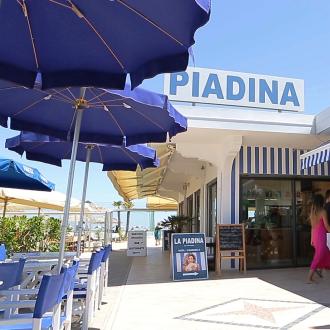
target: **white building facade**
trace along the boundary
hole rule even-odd
[[[310,245],[309,209],[312,194],[323,193],[330,188],[330,166],[326,163],[302,171],[300,161],[300,155],[309,150],[319,146],[330,139],[328,126],[320,119],[328,116],[327,110],[315,116],[303,114],[303,84],[299,80],[295,91],[285,92],[285,80],[292,81],[293,89],[295,81],[288,78],[263,77],[269,88],[264,87],[263,92],[266,96],[259,96],[259,100],[279,102],[281,93],[286,93],[290,104],[277,104],[278,111],[273,110],[276,105],[269,106],[264,102],[252,105],[260,109],[253,109],[245,102],[249,108],[242,108],[242,99],[238,109],[234,99],[231,104],[221,105],[194,104],[190,105],[176,105],[177,109],[188,118],[188,131],[175,137],[171,142],[175,143],[175,151],[169,162],[157,189],[157,194],[176,199],[179,203],[179,212],[190,216],[194,219],[188,231],[205,232],[208,237],[214,237],[216,223],[245,223],[248,258],[247,262],[248,268],[281,267],[307,265],[310,261],[313,251]],[[182,96],[182,101],[195,101],[194,97],[200,97],[204,92],[195,83],[190,81],[194,74],[194,70],[188,72],[188,77],[166,77],[165,84],[177,83],[176,89],[170,86],[164,89],[175,101],[180,101],[178,94]],[[206,101],[205,103],[223,103],[223,99],[215,100],[217,83],[213,82],[208,85],[213,94],[212,102]],[[246,93],[251,94],[245,85],[245,97],[239,90],[239,82],[229,94],[246,98]],[[220,96],[228,95],[228,85],[223,87]],[[250,78],[243,73],[242,81],[248,84]],[[274,92],[274,86],[282,86],[282,92],[278,90]],[[293,108],[295,104],[300,106],[294,114]],[[197,69],[200,78],[203,74],[202,69]],[[179,89],[187,87],[191,94]],[[236,74],[236,81],[240,81],[240,74]],[[216,72],[221,83],[221,72]],[[295,93],[297,102],[290,97]],[[259,78],[253,74],[253,78],[256,82]],[[253,94],[262,93],[260,89]],[[204,78],[204,87],[208,78]],[[178,95],[171,96],[176,91]]]

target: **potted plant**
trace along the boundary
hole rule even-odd
[[[171,234],[174,233],[182,233],[185,225],[189,224],[192,220],[190,217],[181,215],[172,215],[165,219],[161,222],[161,226],[165,229],[164,234],[164,239],[163,246],[164,250],[168,250],[170,249],[171,239]]]
[[[169,216],[166,220],[165,218],[161,223],[162,226],[167,229],[174,233],[180,233],[183,231],[183,227],[193,220],[190,217],[182,215],[171,215],[173,216]]]

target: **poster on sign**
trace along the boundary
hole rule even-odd
[[[171,252],[172,268],[173,280],[176,281],[189,280],[206,279],[208,278],[207,257],[206,253],[205,234],[199,233],[185,233],[183,234],[175,233],[171,235]]]

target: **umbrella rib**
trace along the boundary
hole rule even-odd
[[[28,109],[29,109],[35,105],[41,102],[46,99],[43,96],[42,98],[36,101],[25,107],[19,111],[12,115],[12,117],[15,117]],[[40,92],[48,95],[50,95],[43,91],[38,91]],[[65,100],[61,100],[61,101],[66,102]],[[51,95],[53,95],[52,93]]]
[[[30,20],[27,8],[27,6],[24,0],[21,2],[17,0],[17,1],[21,7],[24,15],[26,19],[29,31],[31,42],[33,50],[35,61],[37,69],[39,69],[39,66],[37,54],[32,31]]]
[[[71,7],[69,6],[54,0],[48,0],[48,1],[58,5],[62,6],[66,8],[71,9]]]
[[[66,95],[61,92],[67,89],[67,88],[63,89],[61,91],[54,89],[52,89],[53,92],[58,94],[65,99],[71,103],[75,101],[75,98],[72,98],[72,99]]]
[[[70,93],[73,98],[73,100],[76,100],[76,98],[72,92],[71,92],[70,88],[66,88],[69,93]]]
[[[108,111],[106,111],[111,117],[112,119],[115,123],[123,136],[125,136],[123,129],[121,127],[113,115],[109,110],[108,108]],[[100,101],[103,106],[107,109],[106,105],[105,105],[101,99],[99,99],[99,96],[95,95],[95,94],[93,90],[90,90],[91,93],[94,94],[96,98]]]
[[[126,147],[124,147],[122,146],[121,148],[123,152],[137,164],[140,165],[138,160],[134,158],[135,157],[128,152],[127,151]]]
[[[21,86],[13,86],[9,87],[6,87],[0,88],[0,91],[4,91],[14,89],[21,88]]]
[[[97,95],[88,100],[88,103],[92,103],[90,102],[97,98],[102,96],[108,93],[108,91],[103,91],[101,94]],[[91,90],[91,88],[87,88],[90,90]],[[95,93],[93,94],[95,95]]]
[[[101,101],[93,102],[93,104],[97,104],[103,102],[101,103],[107,104],[107,102],[110,106],[110,103],[114,102],[121,101],[125,100],[125,97],[120,97],[120,98]],[[105,94],[103,94],[98,95],[101,96]],[[95,99],[94,97],[93,99]]]
[[[104,164],[102,155],[101,151],[100,146],[96,144],[97,145],[95,145],[99,153],[99,154],[102,164]]]
[[[150,19],[126,3],[125,1],[121,0],[117,0],[117,1],[143,19],[152,25],[164,34],[173,40],[180,45],[186,48],[188,47],[185,45],[168,32],[159,26],[154,22]]]
[[[68,6],[58,2],[59,1],[51,0],[47,0],[53,3],[71,10],[80,18],[84,20],[85,22],[93,31],[112,55],[123,71],[126,72],[126,70],[123,64],[115,53],[113,49],[111,47],[97,30],[94,26],[88,19],[79,9],[75,4],[73,4],[71,0],[68,0],[71,6]]]
[[[165,130],[165,128],[161,126],[161,125],[157,123],[152,119],[148,117],[148,116],[137,110],[132,106],[131,105],[131,110],[135,111],[137,113],[144,118],[159,128],[163,130]]]
[[[16,117],[18,115],[34,106],[39,103],[43,101],[44,99],[44,97],[42,97],[42,98],[38,100],[33,102],[17,112],[16,113],[12,115],[12,117]]]

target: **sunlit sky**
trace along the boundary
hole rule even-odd
[[[193,49],[195,62],[190,65],[233,71],[247,72],[305,79],[305,113],[317,113],[330,105],[330,0],[269,0],[265,1],[255,0],[213,0],[211,19],[209,23],[198,31],[196,35],[196,44]],[[0,152],[3,158],[10,158],[18,160],[37,168],[50,180],[56,184],[56,190],[65,192],[66,188],[69,162],[64,160],[62,168],[36,162],[29,161],[4,148],[5,139],[18,133],[1,127],[0,132]],[[106,207],[111,207],[113,200],[121,200],[99,164],[91,164],[87,199]],[[78,161],[77,165],[73,193],[73,197],[80,198],[82,189],[84,168],[84,164]],[[143,87],[158,92],[163,92],[163,77],[159,76],[143,83]],[[144,206],[144,201],[139,201],[134,204],[140,207]]]

